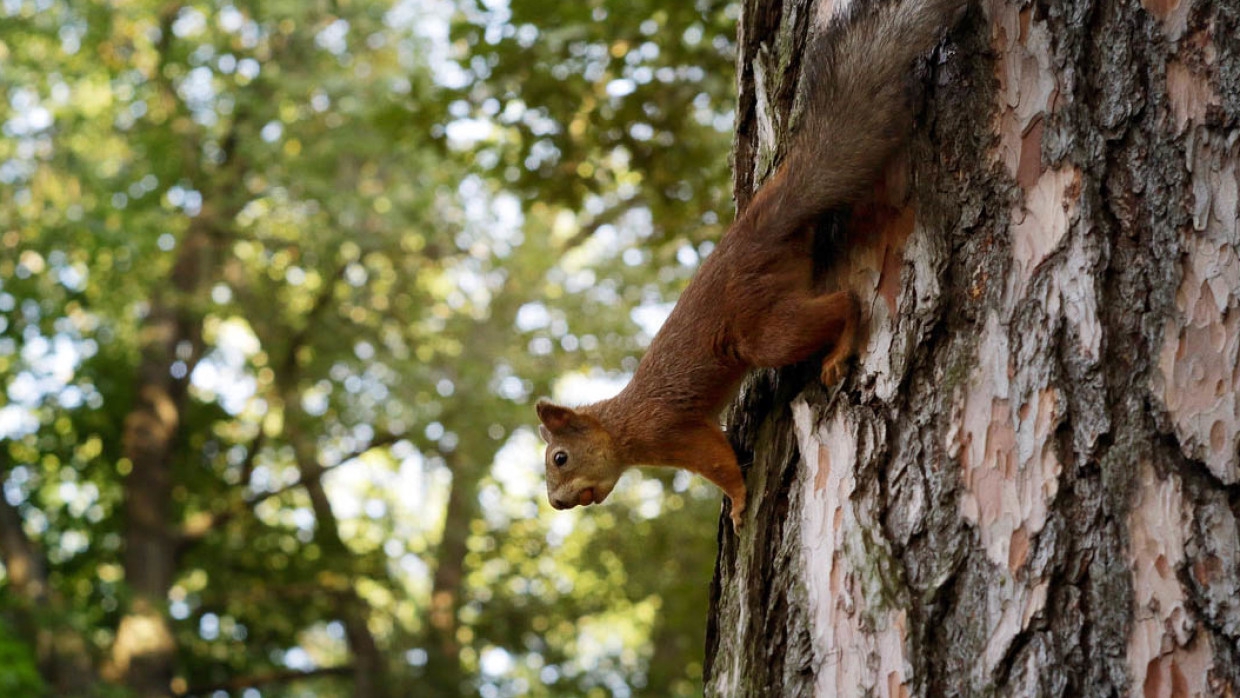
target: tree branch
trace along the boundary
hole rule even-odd
[[[321,293],[317,296],[313,305],[304,318],[305,324],[300,330],[296,331],[290,339],[287,351],[282,364],[283,369],[282,374],[295,374],[297,353],[306,343],[311,331],[320,317],[330,306],[335,292],[335,284],[344,278],[348,265],[341,264],[323,286]]]
[[[334,464],[325,466],[320,464],[313,473],[314,478],[320,478],[325,474],[350,462],[375,449],[393,444],[405,437],[392,434],[384,434],[375,438],[366,447],[353,451]],[[280,495],[305,485],[308,480],[307,476],[302,476],[296,481],[283,487],[256,495],[246,500],[246,504],[251,508],[266,500]]]
[[[242,500],[228,509],[214,513],[205,513],[195,517],[184,525],[179,536],[182,553],[195,544],[201,541],[206,535],[222,526],[244,511],[251,511],[264,501],[282,495],[305,485],[308,479],[303,475],[296,481],[280,488],[257,494]],[[319,477],[352,461],[373,450],[391,445],[404,438],[400,435],[387,433],[376,436],[364,447],[355,450],[345,455],[337,462],[331,465],[319,465],[314,475]],[[261,443],[260,439],[256,438],[255,445]],[[251,459],[247,455],[247,462]]]
[[[614,223],[627,213],[645,204],[645,198],[639,194],[618,203],[595,216],[564,244],[564,251],[570,250],[584,243],[596,234],[601,227]]]
[[[243,487],[248,486],[252,480],[254,465],[258,451],[261,450],[266,438],[265,432],[260,424],[256,435],[247,448],[246,456],[241,465],[241,476],[239,484]]]

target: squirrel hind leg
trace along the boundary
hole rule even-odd
[[[741,342],[740,354],[751,366],[775,368],[798,363],[809,359],[829,345],[832,349],[823,360],[821,376],[824,383],[832,384],[842,377],[846,363],[854,352],[860,319],[860,304],[853,292],[842,291],[823,295],[797,294],[785,299],[768,313],[758,328]]]

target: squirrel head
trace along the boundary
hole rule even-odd
[[[553,508],[563,509],[603,502],[612,490],[625,468],[618,458],[611,436],[595,416],[540,400],[536,407],[540,422],[539,433],[547,445],[545,460],[548,496]]]

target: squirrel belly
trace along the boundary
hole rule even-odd
[[[865,193],[909,131],[910,115],[903,86],[913,59],[930,48],[964,5],[964,0],[901,0],[869,6],[820,30],[810,39],[804,56],[807,104],[785,161],[722,238],[690,282],[647,351],[629,384],[615,397],[575,409],[543,401],[537,405],[541,436],[548,443],[545,458],[549,500],[557,509],[605,501],[625,469],[637,465],[672,466],[698,473],[715,483],[730,498],[733,528],[740,529],[746,507],[746,487],[737,460],[717,421],[749,369],[784,366],[804,361],[831,346],[822,362],[821,379],[829,385],[839,380],[855,347],[860,317],[859,301],[851,292],[817,293],[813,287],[812,233],[808,224],[826,212],[846,206]]]

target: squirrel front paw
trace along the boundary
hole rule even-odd
[[[841,381],[845,376],[848,359],[847,355],[836,355],[838,352],[834,352],[823,361],[821,367],[820,380],[824,387],[830,387],[835,385]]]

